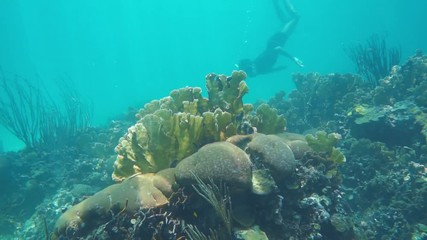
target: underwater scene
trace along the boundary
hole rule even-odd
[[[0,240],[94,240],[146,240],[321,240],[418,240],[427,239],[427,53],[427,2],[416,0],[374,0],[340,1],[285,0],[127,1],[1,0],[0,5]]]

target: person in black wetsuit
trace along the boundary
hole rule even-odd
[[[250,77],[282,70],[286,68],[285,66],[274,66],[279,56],[283,56],[287,57],[293,61],[302,68],[304,66],[302,61],[295,57],[291,55],[286,51],[282,48],[293,31],[296,25],[299,20],[299,16],[295,9],[289,0],[283,0],[284,7],[292,19],[286,21],[284,13],[280,5],[280,0],[273,0],[277,14],[280,20],[284,25],[281,31],[276,33],[271,37],[269,39],[266,47],[264,51],[254,60],[249,59],[245,59],[241,60],[238,66],[240,70],[244,70]]]

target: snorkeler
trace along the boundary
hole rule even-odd
[[[284,25],[281,31],[274,34],[268,41],[267,46],[263,52],[254,60],[246,59],[241,60],[238,66],[240,70],[244,70],[250,77],[282,70],[286,68],[286,66],[274,66],[279,56],[283,56],[287,57],[293,61],[301,67],[304,67],[303,62],[297,58],[291,55],[282,48],[286,42],[288,38],[294,30],[296,25],[299,20],[299,16],[294,7],[290,2],[290,0],[283,0],[284,6],[291,18],[290,20],[286,21],[284,12],[281,8],[279,0],[273,0],[277,14],[280,20]]]

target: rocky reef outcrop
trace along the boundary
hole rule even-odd
[[[277,110],[267,105],[260,105],[254,113],[251,105],[243,104],[242,97],[248,92],[244,72],[233,72],[232,76],[209,74],[206,79],[209,98],[202,97],[200,88],[186,88],[173,91],[170,96],[147,104],[137,114],[138,120],[120,140],[116,150],[118,156],[115,162],[113,178],[120,182],[104,189],[67,210],[56,223],[53,238],[58,239],[66,238],[83,239],[97,238],[102,239],[133,239],[138,238],[173,239],[201,237],[224,239],[246,239],[246,235],[262,236],[267,239],[283,239],[293,237],[309,239],[321,236],[352,236],[352,227],[342,226],[341,220],[346,222],[347,213],[342,207],[338,187],[341,181],[338,166],[344,162],[344,158],[338,147],[339,135],[320,132],[313,136],[284,133],[286,121],[283,115],[279,115]],[[298,231],[299,227],[305,227],[305,232]]]

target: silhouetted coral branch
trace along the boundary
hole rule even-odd
[[[226,230],[220,232],[225,234],[227,238],[231,239],[232,226],[231,225],[231,214],[230,216],[231,202],[230,195],[229,195],[227,187],[222,184],[219,186],[214,183],[211,179],[209,184],[204,182],[196,175],[194,175],[198,185],[193,185],[194,190],[211,205],[214,209],[218,216],[221,220]],[[217,232],[211,229],[211,236],[215,235]],[[207,239],[213,239],[208,237]]]
[[[0,123],[20,140],[29,148],[49,148],[53,146],[72,144],[76,138],[77,134],[87,129],[91,120],[91,110],[88,104],[81,102],[76,90],[67,84],[65,80],[61,80],[58,84],[60,88],[62,97],[62,105],[59,104],[46,93],[41,90],[40,86],[33,86],[27,79],[17,76],[12,79],[6,77],[4,73],[0,69],[0,90],[2,93],[0,96]]]
[[[216,231],[213,231],[211,228],[210,231],[210,235],[207,236],[196,227],[198,226],[191,225],[187,225],[185,229],[185,231],[189,240],[216,240],[220,239]]]
[[[0,87],[3,93],[0,96],[0,124],[1,124],[14,135],[25,143],[27,147],[33,147],[38,144],[38,141],[40,136],[37,130],[40,129],[40,118],[42,115],[42,107],[43,105],[39,90],[30,85],[28,81],[17,76],[12,79],[7,79],[2,71],[0,71]]]
[[[365,41],[367,42],[351,46],[346,49],[346,53],[355,64],[358,73],[363,76],[368,83],[373,87],[377,86],[380,79],[388,75],[392,66],[399,64],[401,56],[401,52],[400,48],[396,47],[388,48],[386,42],[385,37],[381,37],[375,34]]]

